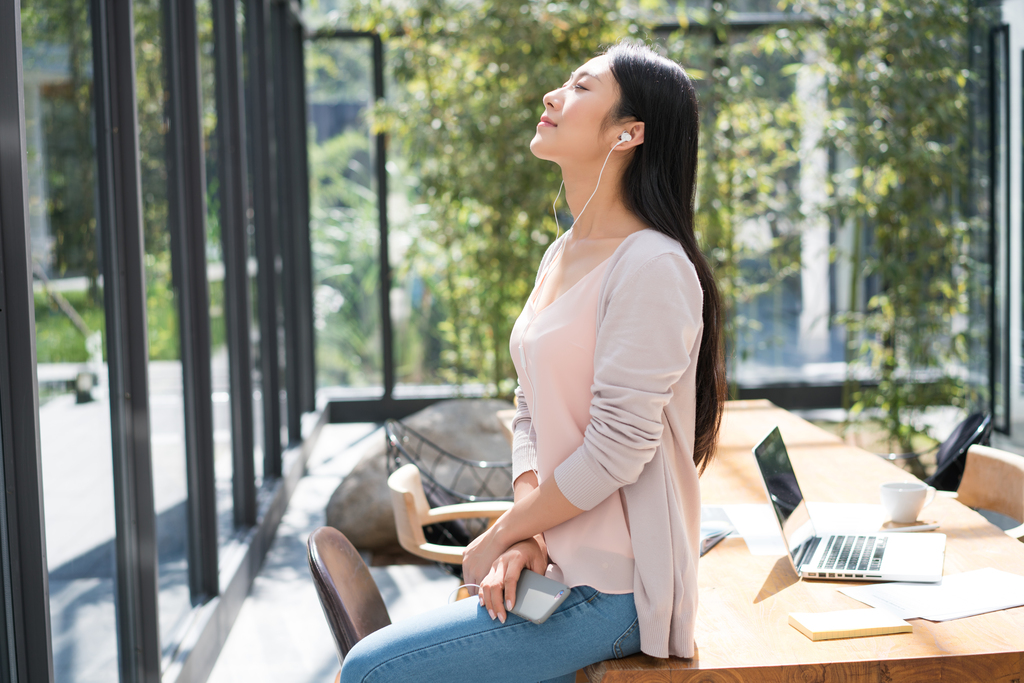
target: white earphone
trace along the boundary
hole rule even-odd
[[[609,152],[601,168],[595,189],[579,214],[575,218],[572,225],[570,226],[570,230],[580,218],[595,195],[600,185],[602,175],[611,154],[615,149],[619,145],[632,140],[631,134],[624,130],[618,137],[618,142],[615,143]],[[558,222],[556,205],[564,186],[563,180],[552,206],[556,225],[556,240],[560,234],[560,226]]]

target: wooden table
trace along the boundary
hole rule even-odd
[[[741,539],[728,538],[699,560],[699,598],[695,658],[661,660],[642,655],[603,662],[586,669],[591,683],[726,681],[762,682],[805,681],[839,682],[926,681],[972,681],[1022,683],[1024,666],[1024,607],[939,623],[912,618],[914,633],[813,642],[788,624],[788,613],[862,608],[867,606],[838,592],[837,588],[854,582],[799,581],[787,557],[752,556]],[[777,424],[781,430],[807,500],[876,504],[880,482],[914,479],[909,473],[867,452],[845,445],[839,438],[765,401],[742,401],[727,404],[717,456],[700,481],[704,504],[767,503],[751,448]],[[944,575],[988,567],[1024,575],[1024,544],[1010,538],[977,513],[952,499],[939,497],[927,509],[927,518],[939,521],[947,539]]]

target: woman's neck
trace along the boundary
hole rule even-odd
[[[582,169],[563,169],[566,201],[575,220],[573,224],[572,240],[612,238],[624,237],[636,230],[636,217],[626,208],[621,195],[621,168],[617,159],[613,158],[608,161],[598,187],[599,166]]]

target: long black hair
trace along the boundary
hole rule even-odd
[[[696,237],[694,211],[698,158],[699,118],[697,94],[692,81],[681,66],[641,44],[621,42],[607,51],[611,71],[620,88],[620,100],[610,114],[613,122],[634,119],[644,123],[644,143],[635,148],[622,177],[621,191],[626,206],[647,225],[678,241],[695,267],[703,292],[703,333],[697,363],[694,462],[702,474],[715,451],[726,394],[726,380],[723,347],[721,299],[710,264],[699,248]]]

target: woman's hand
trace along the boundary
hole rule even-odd
[[[539,538],[535,537],[515,544],[496,559],[492,564],[485,578],[480,582],[481,588],[479,594],[480,604],[486,608],[492,619],[497,618],[504,624],[506,618],[506,611],[514,606],[518,580],[523,569],[527,568],[543,576],[548,565],[546,549]]]
[[[528,474],[522,474],[516,482],[516,499],[512,508],[504,513],[487,531],[469,544],[463,553],[463,577],[466,584],[483,584],[500,557],[521,542],[535,542],[540,550],[532,550],[513,573],[516,580],[523,567],[527,566],[542,574],[547,568],[547,553],[543,541],[537,539],[543,532],[579,515],[584,511],[575,507],[560,491],[553,477],[538,486],[528,480]],[[497,583],[493,584],[494,591],[482,591],[484,604],[493,618],[499,615],[504,619],[506,610],[505,601],[514,600],[514,581],[511,592],[507,591],[504,578],[508,573],[508,566],[503,563],[499,573],[503,596],[497,592]]]
[[[496,538],[494,527],[492,527],[472,541],[463,552],[463,579],[466,584],[480,584],[487,575],[493,563],[508,547],[500,543]]]

